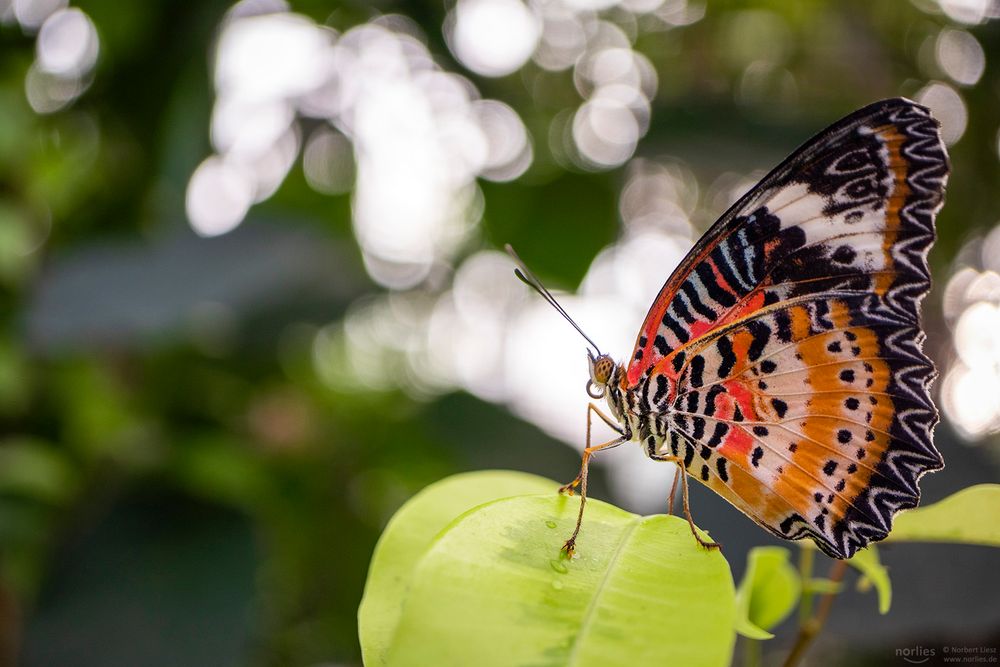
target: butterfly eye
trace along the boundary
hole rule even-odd
[[[601,355],[594,363],[592,378],[595,383],[602,386],[607,384],[610,379],[614,369],[615,364],[607,355]]]

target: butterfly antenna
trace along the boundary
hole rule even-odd
[[[505,247],[507,252],[513,259],[517,265],[514,272],[516,277],[539,294],[563,316],[593,347],[597,351],[597,356],[601,356],[600,348],[594,342],[569,315],[537,277],[530,271],[509,243]]]

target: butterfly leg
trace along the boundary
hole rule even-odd
[[[682,467],[680,461],[677,461],[679,469],[678,474],[681,474],[682,496],[682,505],[684,514],[693,535],[698,543],[703,547],[707,549],[721,549],[722,544],[712,541],[705,541],[699,536],[690,511],[688,489],[688,475],[686,469]]]
[[[690,511],[688,487],[688,475],[686,470],[683,465],[683,461],[679,457],[667,455],[651,457],[656,460],[676,463],[678,468],[671,491],[670,506],[671,514],[674,491],[677,480],[677,476],[680,476],[682,491],[682,507],[684,515],[688,523],[692,533],[698,543],[706,549],[721,548],[721,544],[716,542],[703,540],[698,533]]]
[[[581,528],[587,492],[587,479],[590,459],[595,452],[605,449],[609,449],[617,446],[625,442],[624,435],[611,441],[592,447],[588,447],[584,450],[582,460],[581,471],[578,477],[580,488],[580,502],[578,515],[575,527],[571,537],[563,544],[563,550],[571,556],[575,548],[575,541],[579,533]]]
[[[591,419],[592,413],[596,413],[606,424],[619,434],[623,434],[621,427],[609,417],[602,412],[592,401],[588,406],[586,424],[586,449],[590,449],[591,437]],[[584,473],[585,465],[581,469],[581,473],[576,476],[572,481],[560,487],[558,491],[560,494],[565,493],[573,495],[574,489],[580,485],[582,477]]]
[[[674,500],[675,500],[678,481],[678,475],[684,473],[681,471],[676,471],[671,486],[671,488],[668,500],[668,514],[673,515]]]

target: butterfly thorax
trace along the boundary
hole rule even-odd
[[[605,398],[612,415],[622,427],[624,438],[629,441],[636,441],[642,444],[648,455],[656,456],[669,431],[668,422],[670,411],[669,405],[665,401],[654,404],[650,401],[651,395],[647,395],[648,383],[640,383],[634,386],[628,385],[625,366],[616,365],[605,388]]]
[[[625,373],[622,365],[616,364],[613,370],[610,378],[605,388],[605,398],[612,415],[624,428],[626,437],[630,435],[628,421],[626,417],[625,385],[624,380]]]

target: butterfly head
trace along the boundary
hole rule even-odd
[[[590,379],[587,384],[587,393],[593,398],[598,399],[604,397],[608,383],[610,382],[615,370],[616,366],[615,362],[607,354],[598,354],[596,357],[593,352],[588,349],[588,362]]]

